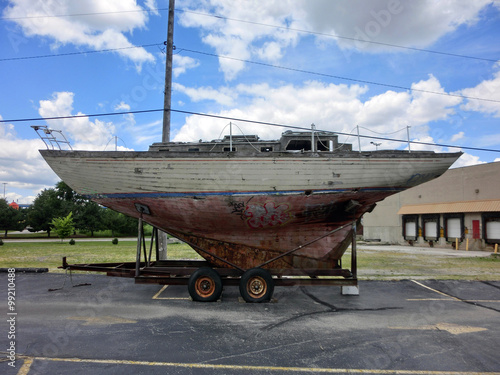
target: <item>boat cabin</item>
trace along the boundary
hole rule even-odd
[[[349,144],[343,144],[339,146],[338,137],[335,133],[327,132],[298,132],[290,130],[282,133],[280,140],[262,140],[256,135],[227,135],[222,139],[217,139],[206,142],[201,141],[197,142],[179,142],[155,143],[149,147],[149,151],[162,151],[185,152],[243,152],[247,153],[298,152],[318,152],[351,151],[353,147]]]

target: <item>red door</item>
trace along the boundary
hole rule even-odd
[[[480,239],[480,221],[478,220],[474,220],[472,221],[473,239]]]

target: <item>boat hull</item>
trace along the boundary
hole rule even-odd
[[[399,158],[388,156],[370,157],[352,154],[341,157],[330,155],[296,155],[238,158],[231,155],[184,157],[159,152],[127,153],[74,152],[43,150],[42,154],[54,171],[74,190],[105,206],[133,217],[142,216],[143,220],[188,243],[215,266],[248,269],[260,266],[272,259],[296,249],[297,250],[264,266],[271,268],[328,269],[334,268],[350,243],[353,223],[357,221],[379,201],[390,195],[435,178],[444,172],[461,154],[436,154],[432,157],[413,156],[406,154]]]

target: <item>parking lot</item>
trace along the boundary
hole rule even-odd
[[[8,313],[6,296],[2,297],[3,318],[0,322],[1,373],[8,374],[114,374],[294,374],[322,373],[343,374],[500,374],[500,282],[411,280],[393,281],[360,281],[360,296],[341,296],[339,287],[276,287],[273,302],[263,304],[249,304],[241,302],[237,287],[226,287],[221,301],[214,303],[196,303],[191,301],[185,286],[135,285],[133,279],[116,278],[99,275],[73,275],[72,280],[61,274],[16,274],[15,281],[15,367],[9,366],[9,335],[12,331]],[[8,286],[7,273],[0,275],[0,284]]]

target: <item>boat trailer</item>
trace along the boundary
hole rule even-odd
[[[134,278],[136,284],[187,285],[190,296],[194,301],[207,302],[217,301],[222,293],[223,286],[239,286],[241,296],[247,302],[266,302],[271,300],[275,286],[320,285],[342,286],[342,294],[358,295],[356,233],[356,222],[349,223],[267,261],[257,267],[245,270],[191,243],[187,244],[200,251],[214,257],[228,264],[228,268],[214,267],[206,260],[159,260],[158,228],[153,227],[149,249],[147,249],[142,216],[138,224],[137,253],[135,262],[83,264],[68,264],[65,256],[61,268],[68,270],[103,272],[108,276]],[[351,269],[342,269],[342,258],[338,263],[338,267],[331,269],[284,269],[262,268],[285,256],[289,255],[346,227],[352,225],[351,262]],[[154,250],[156,260],[151,259]]]

